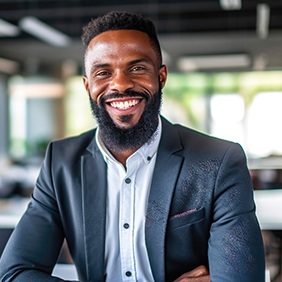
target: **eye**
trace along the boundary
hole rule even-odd
[[[136,72],[144,71],[147,69],[143,66],[135,66],[131,68],[131,71]]]
[[[98,77],[102,77],[110,75],[110,72],[105,70],[100,71],[96,72],[95,76]]]

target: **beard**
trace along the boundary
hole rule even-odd
[[[129,128],[121,128],[115,124],[105,108],[105,97],[102,97],[98,107],[97,103],[89,95],[91,108],[93,115],[96,119],[99,126],[99,134],[105,146],[111,151],[118,153],[127,150],[136,150],[146,143],[150,143],[150,140],[153,134],[156,130],[158,126],[158,118],[162,101],[162,92],[160,90],[150,97],[145,93],[133,91],[127,91],[123,94],[117,93],[113,93],[105,96],[112,98],[119,97],[138,97],[142,96],[147,101],[143,112],[137,124]],[[125,115],[121,117],[121,121],[126,122],[130,121],[132,115]]]

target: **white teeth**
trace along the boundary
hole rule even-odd
[[[133,106],[134,106],[139,103],[139,100],[129,100],[131,101],[119,102],[114,102],[110,103],[111,106],[115,108],[117,108],[123,110],[127,109]]]

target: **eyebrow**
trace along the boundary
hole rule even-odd
[[[96,69],[109,67],[111,65],[107,63],[103,63],[105,64],[95,64],[91,66],[91,73],[93,73]]]
[[[151,60],[147,58],[139,58],[141,59],[137,59],[129,62],[129,65],[131,65],[139,63],[146,63],[153,64]]]

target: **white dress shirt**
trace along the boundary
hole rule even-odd
[[[152,274],[145,243],[145,220],[148,197],[151,185],[156,158],[157,151],[161,135],[161,121],[159,118],[159,124],[149,143],[144,145],[126,160],[126,168],[113,157],[103,144],[99,136],[99,128],[96,134],[96,141],[101,152],[107,164],[107,179],[108,183],[107,198],[106,231],[105,246],[105,265],[106,281],[116,282],[123,281],[132,281],[147,282],[154,281]]]

